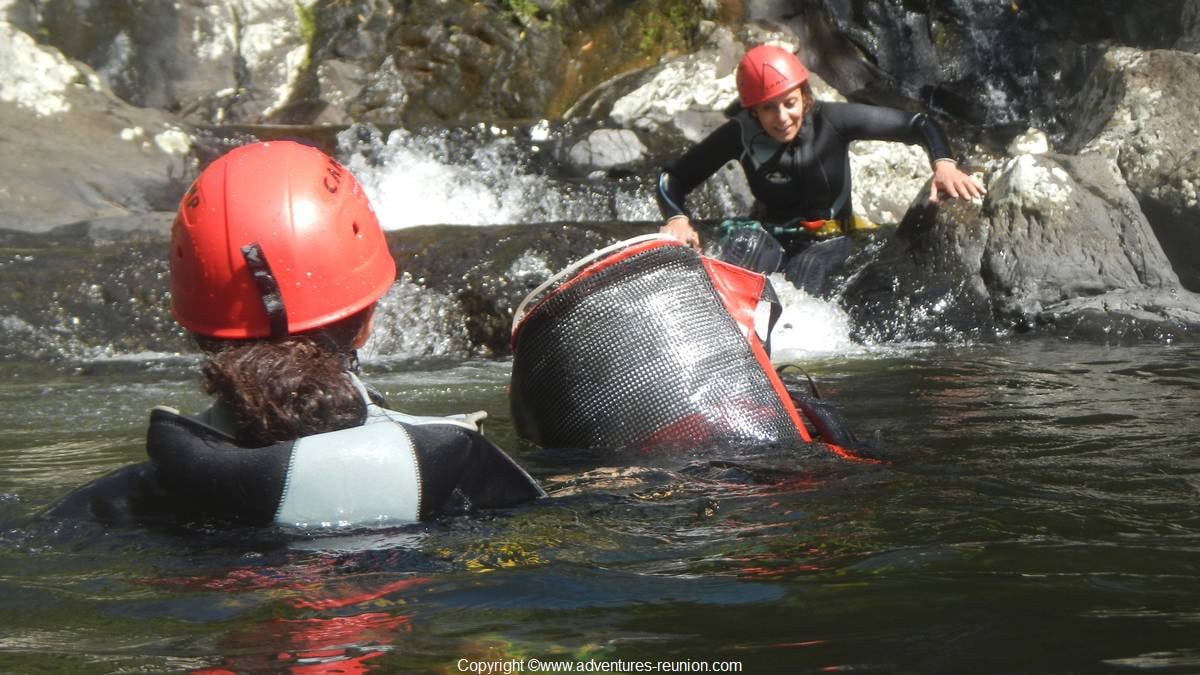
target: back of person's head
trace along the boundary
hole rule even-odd
[[[396,270],[379,222],[360,184],[345,167],[315,148],[289,141],[255,143],[232,150],[207,167],[183,197],[172,230],[170,257],[173,316],[211,356],[204,369],[204,387],[236,417],[238,439],[248,445],[259,445],[360,424],[366,411],[358,391],[344,371],[352,365],[354,350],[365,341],[374,305],[394,282]]]

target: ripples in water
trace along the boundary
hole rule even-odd
[[[1197,350],[1185,348],[1018,344],[816,359],[807,366],[862,436],[880,431],[893,465],[851,465],[768,449],[724,457],[698,451],[642,462],[626,457],[540,451],[516,440],[506,410],[507,362],[367,365],[367,374],[398,406],[418,413],[488,409],[487,433],[528,465],[553,495],[543,504],[389,531],[300,538],[259,531],[204,528],[110,530],[93,524],[29,519],[81,480],[140,459],[146,413],[156,403],[198,410],[204,403],[183,367],[153,378],[129,369],[61,373],[36,384],[8,377],[0,388],[6,434],[0,445],[0,601],[10,617],[0,639],[7,669],[27,670],[191,670],[212,667],[259,672],[311,667],[450,672],[457,658],[676,658],[741,660],[749,671],[856,669],[910,672],[1091,672],[1136,667],[1172,672],[1194,671],[1200,537],[1200,421],[1196,419]]]

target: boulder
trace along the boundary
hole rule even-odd
[[[955,201],[943,207],[914,206],[894,236],[849,283],[843,299],[865,336],[888,339],[926,339],[942,336],[981,338],[1013,329],[1115,337],[1161,332],[1172,335],[1199,326],[1192,320],[1200,316],[1200,297],[1180,288],[1179,281],[1131,192],[1114,176],[1106,160],[1098,156],[1022,155],[1008,160],[990,181],[989,193],[981,205]]]
[[[65,58],[57,49],[36,44],[27,34],[0,20],[0,156],[6,158],[0,164],[0,228],[42,232],[64,224],[86,221],[117,223],[113,229],[127,229],[143,222],[139,214],[173,209],[194,170],[189,154],[192,139],[188,129],[175,123],[169,114],[129,105],[112,95],[92,68]]]
[[[691,53],[668,58],[639,74],[638,78],[614,80],[602,86],[607,92],[592,95],[600,102],[591,106],[587,113],[598,116],[606,116],[617,125],[658,133],[671,132],[682,136],[687,141],[696,143],[724,122],[725,113],[738,97],[734,74],[738,61],[749,46],[760,43],[771,43],[795,51],[799,46],[796,34],[786,30],[766,30],[752,25],[736,35],[726,28],[712,26],[705,38],[704,47]]]
[[[605,171],[629,166],[643,160],[647,151],[635,131],[626,129],[598,129],[590,133],[571,147],[568,154],[570,164],[586,173],[592,170]]]
[[[1065,144],[1067,151],[1101,156],[1108,159],[1138,200],[1186,288],[1200,291],[1200,263],[1193,254],[1200,246],[1200,129],[1195,122],[1200,116],[1200,102],[1194,93],[1200,90],[1200,54],[1164,50],[1144,51],[1116,46],[1106,51],[1081,93],[1076,125]]]
[[[732,70],[721,71],[718,67],[719,56],[717,52],[711,50],[670,59],[654,69],[654,73],[645,83],[616,100],[608,114],[612,121],[621,126],[648,131],[657,131],[675,122],[675,118],[682,113],[719,113],[725,109],[737,98],[736,87]],[[694,128],[690,125],[680,130],[692,132],[687,140],[698,141],[714,128]]]
[[[921,146],[878,141],[859,141],[851,144],[850,153],[853,204],[856,213],[879,225],[894,225],[900,222],[913,200],[927,194],[929,180],[932,172],[928,155]]]
[[[980,274],[1001,317],[1036,318],[1046,308],[1075,298],[1096,296],[1115,291],[1139,290],[1154,291],[1178,288],[1179,281],[1131,193],[1112,176],[1106,162],[1093,156],[1044,155],[1021,155],[1009,160],[991,184],[991,191],[982,209],[987,237],[981,244]]]
[[[294,0],[225,0],[215,3],[192,0],[170,3],[145,3],[132,0],[49,0],[42,9],[42,26],[49,41],[69,56],[90,65],[115,94],[131,104],[179,113],[194,123],[250,123],[270,119],[286,106],[308,57],[313,18]]]

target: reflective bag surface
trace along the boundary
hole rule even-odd
[[[514,316],[511,403],[514,422],[519,434],[545,447],[569,447],[612,450],[776,444],[801,445],[810,439],[755,330],[758,306],[774,297],[764,276],[701,256],[673,239],[652,235],[620,243],[574,264],[529,295]]]

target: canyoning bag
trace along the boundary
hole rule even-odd
[[[668,236],[650,235],[619,243],[575,263],[531,293],[514,313],[511,404],[514,423],[519,434],[545,447],[648,451],[664,447],[705,447],[752,444],[804,445],[811,439],[786,389],[773,368],[764,343],[780,307],[766,276],[702,256]]]

